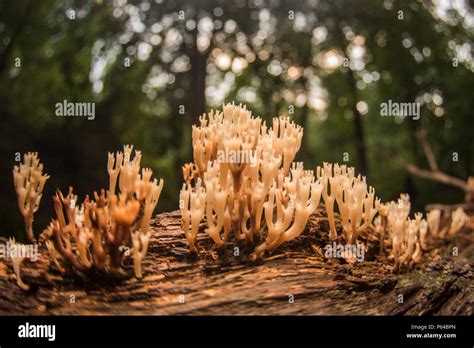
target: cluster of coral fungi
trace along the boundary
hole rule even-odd
[[[137,279],[142,277],[141,262],[147,252],[150,234],[149,229],[152,214],[158,202],[163,185],[163,180],[152,179],[152,172],[149,168],[140,170],[141,153],[137,150],[132,160],[132,146],[124,146],[124,152],[118,152],[116,156],[109,152],[108,169],[110,182],[109,191],[102,190],[100,194],[94,193],[94,200],[87,197],[81,205],[77,205],[77,198],[70,187],[68,195],[64,196],[61,192],[57,192],[54,198],[54,206],[57,218],[53,220],[43,234],[51,259],[60,270],[70,270],[83,273],[89,270],[94,270],[103,273],[121,272],[125,256],[130,253],[133,258],[134,272]],[[118,181],[118,192],[115,191]]]
[[[363,231],[373,231],[380,239],[380,253],[388,252],[394,263],[394,272],[419,262],[426,245],[426,237],[429,224],[435,236],[437,231],[417,212],[414,219],[409,219],[410,203],[408,195],[404,194],[397,202],[382,203],[375,195],[374,188],[367,185],[366,178],[356,174],[354,168],[343,165],[325,163],[314,172],[303,168],[303,163],[293,162],[301,145],[303,129],[295,124],[287,117],[274,117],[271,128],[259,117],[254,117],[245,107],[227,104],[221,112],[212,111],[200,117],[200,126],[193,126],[192,137],[194,162],[183,165],[184,183],[180,193],[180,206],[183,230],[192,253],[197,253],[196,239],[202,222],[206,223],[204,230],[219,249],[232,239],[245,241],[255,249],[249,256],[253,259],[263,257],[265,253],[299,236],[304,230],[310,216],[317,208],[322,197],[330,228],[329,236],[332,241],[339,237],[334,216],[338,212],[342,225],[342,237],[347,244],[355,244]],[[453,214],[451,229],[445,233],[453,234],[467,222],[462,210]],[[436,213],[431,211],[430,222]]]
[[[184,183],[180,193],[180,206],[183,230],[192,253],[197,253],[196,239],[202,222],[207,226],[203,229],[219,249],[232,240],[243,241],[253,249],[250,258],[255,259],[302,234],[310,217],[323,200],[329,224],[329,239],[334,240],[340,237],[348,244],[359,243],[362,232],[373,233],[380,241],[380,253],[387,253],[394,263],[394,271],[409,268],[421,260],[422,253],[427,247],[426,238],[429,230],[433,237],[442,238],[456,233],[468,223],[468,217],[460,207],[449,215],[450,224],[441,229],[441,211],[433,210],[427,214],[427,221],[418,212],[410,219],[410,203],[408,195],[402,194],[397,202],[382,203],[375,195],[374,187],[368,186],[364,176],[356,175],[354,168],[343,165],[325,163],[314,171],[304,169],[303,163],[294,161],[302,143],[303,129],[286,117],[275,117],[270,127],[259,117],[254,117],[245,107],[226,104],[221,112],[212,111],[200,117],[200,126],[192,126],[193,162],[183,166]],[[88,197],[79,205],[71,187],[66,197],[59,190],[53,198],[56,217],[41,235],[40,241],[45,243],[51,261],[60,271],[84,275],[91,271],[103,274],[125,274],[124,265],[128,256],[132,255],[135,277],[142,278],[141,263],[147,252],[150,235],[149,225],[163,186],[163,180],[152,179],[152,170],[140,168],[141,153],[137,150],[132,158],[133,146],[124,146],[124,151],[108,155],[109,189],[94,193],[93,200]],[[44,174],[37,153],[26,153],[22,164],[14,167],[13,176],[19,207],[25,221],[26,235],[29,241],[34,241],[33,216],[38,209],[48,175]],[[19,286],[28,289],[20,277],[21,258],[16,258],[13,263]],[[342,228],[336,229],[336,213],[340,219]]]
[[[222,112],[212,112],[200,118],[200,127],[194,126],[192,133],[194,163],[183,165],[183,173],[186,182],[180,193],[180,208],[182,213],[183,229],[192,252],[198,252],[195,243],[200,223],[205,217],[207,224],[206,233],[210,236],[218,247],[223,246],[229,239],[231,235],[238,240],[245,240],[249,243],[259,240],[252,257],[261,257],[265,251],[274,249],[284,242],[295,238],[303,232],[309,217],[317,209],[323,187],[312,171],[304,170],[302,163],[292,163],[301,145],[303,129],[292,122],[287,117],[274,118],[272,127],[268,127],[262,119],[252,117],[251,112],[244,108],[232,105],[226,105]],[[237,161],[238,157],[248,161]],[[231,161],[223,161],[224,156]]]

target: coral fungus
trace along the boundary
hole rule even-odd
[[[92,269],[102,273],[122,272],[123,260],[130,252],[133,259],[135,277],[142,278],[141,262],[146,254],[150,235],[149,227],[152,214],[158,202],[163,185],[163,180],[151,179],[152,173],[151,169],[142,169],[140,175],[140,152],[136,151],[133,159],[131,159],[132,146],[125,146],[123,153],[119,152],[116,156],[109,154],[108,168],[110,176],[110,184],[109,191],[102,190],[100,194],[95,193],[93,201],[88,196],[80,206],[76,204],[78,196],[74,196],[71,187],[67,196],[58,191],[54,199],[54,203],[57,219],[53,220],[43,234],[47,244],[51,259],[61,269],[71,270],[82,274]],[[115,192],[117,180],[119,185],[119,193]]]
[[[272,250],[283,242],[295,238],[302,232],[311,213],[315,211],[319,203],[322,186],[315,178],[313,172],[303,170],[303,163],[292,163],[301,145],[303,130],[286,117],[273,118],[272,128],[267,126],[260,117],[254,117],[245,107],[226,104],[221,112],[212,111],[200,118],[200,127],[193,126],[193,148],[194,162],[183,166],[184,183],[180,196],[180,204],[184,231],[192,252],[197,252],[195,241],[200,223],[205,217],[207,224],[205,231],[213,240],[218,247],[224,245],[232,234],[238,240],[244,240],[251,245],[256,243],[257,238],[260,242],[253,254],[254,258],[262,256],[265,250]]]
[[[17,285],[23,290],[28,291],[31,287],[23,281],[21,277],[21,266],[25,258],[24,256],[19,253],[16,254],[12,255],[11,256],[12,266],[15,274]],[[9,240],[9,244],[16,247],[18,245],[17,244],[14,238],[10,238]]]
[[[422,213],[415,214],[415,219],[410,219],[409,216],[411,206],[408,194],[402,194],[397,202],[392,201],[384,204],[385,209],[387,213],[387,225],[391,257],[394,259],[394,272],[398,272],[403,266],[411,266],[420,261],[422,254],[422,250],[425,246],[425,238],[427,230],[427,224],[426,220],[422,219]],[[383,239],[381,243],[385,242]]]
[[[37,153],[30,153],[24,154],[23,164],[15,165],[13,171],[14,187],[17,194],[19,208],[24,218],[27,239],[32,243],[35,239],[33,229],[33,219],[34,213],[38,210],[44,186],[46,181],[49,177],[47,174],[43,174],[43,164],[41,164]]]
[[[368,185],[364,176],[356,175],[354,168],[344,165],[324,163],[322,167],[317,167],[315,172],[304,170],[303,164],[293,162],[301,144],[303,129],[284,117],[274,118],[271,128],[259,117],[254,117],[245,107],[226,104],[221,112],[213,111],[200,117],[200,126],[194,126],[192,134],[194,162],[183,166],[184,183],[180,195],[180,206],[183,230],[192,253],[197,253],[196,240],[201,222],[205,221],[205,231],[219,248],[224,246],[233,235],[235,240],[243,240],[255,250],[249,255],[251,259],[261,258],[265,253],[299,236],[304,230],[310,216],[318,207],[322,195],[329,223],[329,236],[332,241],[338,238],[335,215],[338,210],[344,240],[349,246],[357,243],[362,232],[370,231],[380,238],[380,252],[390,251],[390,257],[394,259],[394,272],[419,262],[426,245],[428,222],[419,214],[415,214],[415,219],[409,219],[410,204],[408,195],[402,195],[398,202],[381,203],[380,199],[376,197],[374,188]],[[453,215],[456,229],[464,220],[460,213]],[[434,223],[431,215],[430,225]]]
[[[354,168],[343,165],[324,163],[322,168],[318,166],[316,170],[318,178],[322,181],[324,187],[322,193],[326,208],[330,227],[330,238],[333,239],[337,238],[334,217],[334,203],[337,202],[343,226],[343,233],[346,242],[351,244],[355,243],[360,233],[370,226],[375,215],[378,211],[380,206],[380,200],[376,198],[374,188],[366,185],[366,178],[360,175],[355,177]]]

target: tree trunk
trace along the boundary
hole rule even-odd
[[[179,212],[164,213],[157,216],[152,225],[149,250],[143,264],[144,276],[141,280],[133,279],[109,282],[99,278],[93,281],[64,278],[49,262],[43,247],[38,261],[25,263],[22,267],[22,280],[31,286],[26,293],[16,285],[10,262],[0,259],[0,315],[112,315],[284,315],[341,315],[354,314],[377,315],[422,315],[426,314],[445,315],[472,315],[474,299],[473,263],[474,241],[472,230],[465,229],[449,240],[428,240],[429,246],[416,270],[397,275],[391,273],[392,262],[386,257],[377,255],[378,242],[374,235],[363,235],[367,249],[364,262],[351,264],[340,259],[324,260],[324,247],[328,242],[328,226],[324,211],[320,210],[310,220],[302,236],[284,245],[262,261],[253,263],[248,260],[248,251],[242,246],[237,257],[233,246],[229,246],[223,253],[206,252],[213,243],[202,231],[197,244],[202,254],[194,260],[190,255],[182,230]],[[459,256],[450,256],[455,245],[459,251]]]
[[[191,58],[191,87],[192,93],[188,96],[191,98],[192,112],[192,124],[199,124],[199,118],[205,111],[206,99],[205,95],[206,81],[208,50],[204,52],[200,52],[197,46],[199,16],[197,7],[195,20],[197,25],[193,31],[193,44]]]
[[[351,69],[347,74],[349,82],[350,87],[352,91],[353,99],[353,103],[352,107],[353,115],[354,137],[354,142],[357,153],[358,162],[358,166],[359,172],[366,176],[368,175],[368,170],[366,154],[365,138],[364,133],[362,121],[362,116],[357,108],[357,91],[356,84],[353,71]]]

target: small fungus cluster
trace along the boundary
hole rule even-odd
[[[124,146],[124,152],[118,152],[116,156],[109,153],[108,170],[110,177],[109,191],[102,190],[100,194],[94,193],[94,199],[85,198],[84,202],[79,206],[71,187],[67,196],[58,191],[54,198],[54,206],[57,218],[53,220],[43,234],[51,259],[60,270],[70,270],[81,273],[91,270],[95,270],[101,273],[106,273],[122,272],[124,259],[129,253],[133,257],[134,271],[136,278],[142,278],[142,272],[141,263],[147,252],[150,235],[149,227],[152,214],[158,202],[163,185],[163,180],[152,179],[152,170],[143,168],[140,175],[141,152],[137,151],[131,160],[132,146]],[[116,192],[117,181],[120,189]]]
[[[35,239],[33,231],[33,219],[34,213],[38,210],[46,180],[50,177],[46,174],[43,174],[43,164],[41,164],[37,153],[30,153],[24,154],[23,162],[13,167],[13,173],[14,187],[17,195],[19,208],[24,219],[26,235],[29,242],[33,242]]]

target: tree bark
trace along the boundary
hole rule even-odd
[[[207,61],[209,53],[207,49],[205,52],[200,52],[197,45],[198,31],[198,24],[200,17],[199,18],[198,8],[195,9],[196,14],[195,18],[196,26],[192,33],[193,37],[193,44],[191,58],[191,79],[192,93],[188,96],[191,98],[192,112],[192,124],[199,124],[199,117],[205,112],[206,100],[205,93],[207,69]]]
[[[25,263],[22,267],[22,280],[31,286],[26,293],[16,285],[10,262],[0,259],[0,315],[261,315],[472,315],[474,299],[473,263],[474,241],[472,230],[465,229],[451,239],[441,240],[428,239],[429,247],[416,269],[402,274],[391,274],[391,262],[386,256],[378,255],[378,239],[368,233],[361,236],[367,248],[364,262],[351,264],[339,259],[325,260],[323,247],[328,243],[328,224],[323,211],[319,210],[310,220],[303,235],[255,263],[248,260],[249,251],[242,246],[237,257],[233,246],[229,245],[225,251],[219,254],[207,251],[213,242],[201,231],[197,245],[201,252],[198,258],[192,258],[180,226],[180,212],[162,213],[152,223],[149,251],[143,262],[144,277],[140,280],[132,278],[120,282],[101,279],[90,280],[65,278],[49,263],[45,249],[41,249],[39,261]],[[438,256],[451,255],[454,245],[459,249],[459,256]]]

